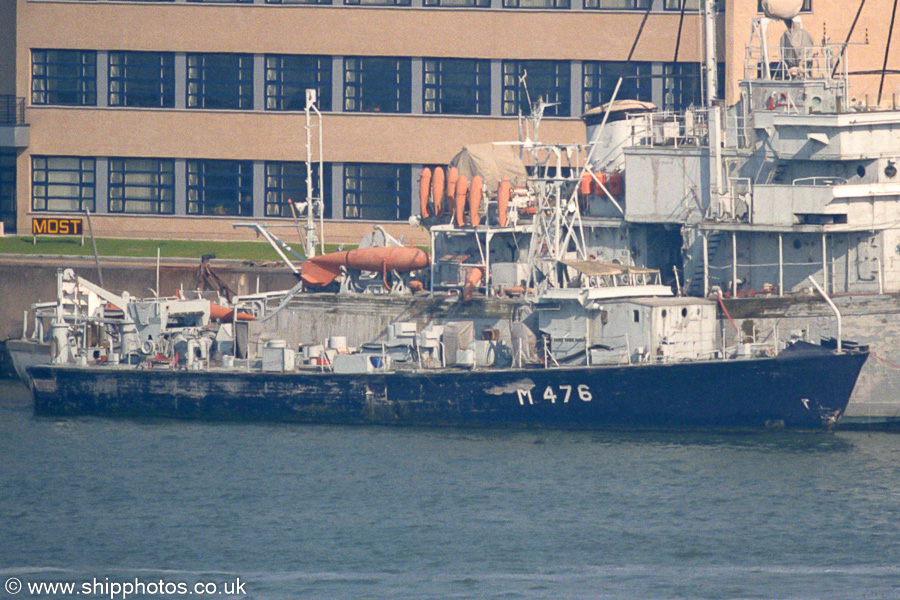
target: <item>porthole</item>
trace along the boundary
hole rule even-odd
[[[859,165],[856,170],[857,175],[861,178],[865,177],[866,173],[866,169],[863,165]]]

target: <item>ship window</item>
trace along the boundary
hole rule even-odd
[[[97,51],[63,50],[32,50],[32,104],[40,105],[95,106],[97,102],[96,88],[97,84]]]
[[[305,202],[307,197],[306,180],[306,164],[302,162],[271,162],[266,162],[265,217],[292,218],[291,202]],[[314,198],[325,198],[324,211],[324,218],[331,218],[331,164],[324,164],[322,181],[325,191],[324,195],[320,193],[319,186],[318,163],[313,163],[312,168],[312,194]]]
[[[345,219],[390,220],[407,220],[411,213],[411,202],[412,186],[411,165],[371,163],[344,163],[344,203],[343,210]]]
[[[474,114],[485,115],[490,114],[490,60],[484,60],[427,58],[423,60],[424,82],[424,112],[436,114]]]
[[[661,314],[661,315],[664,320],[667,316],[667,311],[666,309],[662,309]]]
[[[539,99],[556,105],[545,108],[544,116],[569,116],[571,111],[571,70],[569,61],[527,60],[504,60],[502,67],[503,72],[502,91],[502,115],[531,114],[531,108],[528,104],[529,97],[533,103]],[[522,85],[522,76],[525,76],[525,86]]]
[[[252,163],[248,161],[208,160],[188,160],[187,165],[187,214],[252,216]]]
[[[52,156],[32,156],[32,207],[36,211],[82,212],[86,210],[95,211],[95,158]]]
[[[859,165],[856,170],[857,176],[861,178],[865,177],[866,173],[866,169],[863,165]]]
[[[109,213],[163,214],[174,214],[174,159],[136,158],[111,158],[109,162]]]
[[[688,311],[686,307],[682,309],[681,314],[682,317],[687,317],[688,313]]]
[[[796,238],[793,241],[792,245],[795,250],[799,250],[802,246],[802,243],[800,239]]]
[[[640,311],[636,309],[634,310],[633,311],[633,320],[636,324],[640,322]]]
[[[411,113],[411,58],[370,57],[346,57],[344,61],[344,110],[350,112]]]
[[[320,111],[330,111],[332,107],[332,67],[331,57],[306,55],[265,55],[265,109],[281,111],[303,111],[306,105],[306,89],[316,89],[317,105]]]
[[[253,109],[253,60],[250,54],[200,53],[187,55],[187,108],[222,109]]]
[[[599,106],[606,102],[610,101],[620,76],[623,77],[622,84],[617,95],[617,99],[631,99],[645,101],[652,101],[652,81],[651,62],[632,62],[584,61],[582,84],[584,108],[589,108]]]
[[[887,178],[892,178],[896,176],[898,171],[894,163],[890,161],[886,167],[885,166],[884,173]]]
[[[651,5],[651,0],[584,0],[584,9],[633,10],[645,10]]]
[[[174,53],[166,52],[135,52],[115,51],[109,53],[109,86],[108,101],[110,106],[128,106],[135,107],[168,108],[174,107],[175,91]]]

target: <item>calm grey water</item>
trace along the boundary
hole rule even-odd
[[[900,598],[900,437],[884,434],[637,434],[578,432],[528,432],[215,424],[75,418],[35,418],[25,389],[0,382],[0,584],[12,576],[23,582],[117,580],[224,582],[240,577],[247,598],[397,599],[690,598],[729,599]],[[25,588],[16,598],[33,598]]]

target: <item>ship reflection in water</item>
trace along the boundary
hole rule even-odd
[[[816,435],[783,431],[743,434],[575,432],[222,424],[118,419],[34,417],[24,387],[0,386],[0,445],[5,465],[0,474],[0,575],[28,582],[101,580],[246,581],[246,597],[261,600],[308,598],[526,599],[573,598],[813,598],[894,597],[900,574],[900,522],[896,499],[900,489],[900,450],[893,435],[847,433]]]

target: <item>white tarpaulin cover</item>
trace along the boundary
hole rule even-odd
[[[475,174],[482,176],[485,190],[496,191],[503,177],[507,177],[511,181],[513,188],[525,185],[527,174],[525,166],[518,154],[517,147],[484,143],[465,146],[451,161],[449,165],[457,168],[460,175],[464,175],[470,183]]]

